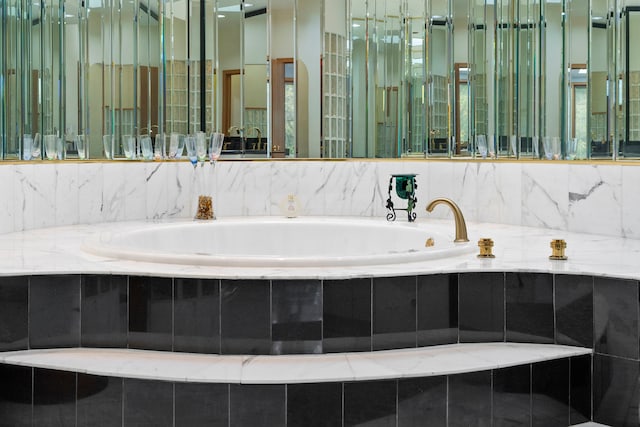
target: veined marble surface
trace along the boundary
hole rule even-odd
[[[117,221],[193,218],[198,194],[213,195],[216,212],[222,217],[237,216],[279,215],[281,202],[290,194],[295,194],[300,202],[303,215],[384,217],[390,174],[417,173],[418,216],[422,218],[451,218],[450,213],[442,207],[427,215],[424,210],[430,199],[447,196],[459,204],[469,221],[540,227],[558,230],[623,237],[640,238],[640,193],[637,188],[640,177],[640,166],[621,163],[595,164],[564,162],[540,162],[413,160],[285,161],[222,161],[213,169],[208,163],[195,169],[187,162],[98,162],[94,163],[52,162],[0,164],[0,180],[3,184],[3,201],[0,205],[0,233],[56,226]]]
[[[475,255],[479,252],[465,253],[447,258],[427,261],[367,266],[305,267],[275,267],[269,268],[193,266],[126,261],[91,255],[81,249],[83,241],[104,231],[134,228],[147,222],[117,222],[91,225],[82,225],[46,228],[0,235],[0,276],[47,274],[116,274],[235,279],[300,279],[340,279],[360,277],[383,277],[458,272],[506,271],[523,272],[544,272],[560,274],[586,274],[640,280],[640,240],[500,224],[468,222],[467,226],[472,246],[481,238],[493,238],[495,259],[480,259]],[[437,228],[453,241],[454,231],[454,220],[419,218],[414,225],[425,230],[425,240],[429,235],[429,227]],[[566,239],[568,261],[549,260],[551,239]],[[169,222],[193,220],[167,220]]]
[[[0,363],[69,371],[97,375],[184,382],[213,382],[255,384],[281,384],[356,381],[434,376],[489,370],[587,354],[591,354],[591,349],[549,344],[502,343],[468,343],[396,350],[356,353],[341,353],[317,355],[246,356],[208,355],[140,350],[78,348],[43,350],[34,350],[0,353]]]

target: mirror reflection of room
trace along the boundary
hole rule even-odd
[[[435,0],[137,0],[120,4],[105,0],[44,0],[40,2],[7,1],[3,3],[0,66],[2,77],[0,124],[3,159],[144,159],[143,146],[151,139],[154,159],[181,159],[180,150],[169,150],[170,142],[198,132],[224,132],[223,157],[257,158],[493,158],[561,160],[640,158],[639,92],[640,54],[630,47],[639,30],[640,0],[474,0],[470,2]]]

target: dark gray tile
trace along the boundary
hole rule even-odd
[[[558,344],[581,346],[593,348],[593,277],[579,275],[555,275],[555,305],[556,327],[556,340]]]
[[[284,427],[286,424],[286,400],[285,385],[242,385],[232,384],[230,387],[230,425],[236,427]]]
[[[419,276],[417,284],[417,294],[418,298],[417,315],[417,345],[422,346],[458,343],[458,274],[443,274],[439,275]]]
[[[28,348],[28,297],[29,293],[27,276],[20,277],[4,277],[0,278],[0,351],[24,350]]]
[[[516,426],[530,425],[531,413],[530,365],[523,365],[500,369],[493,370],[493,427]]]
[[[506,341],[515,342],[554,343],[553,277],[551,274],[525,273],[507,273],[505,277],[506,293]]]
[[[323,285],[323,352],[327,353],[332,352],[371,351],[371,303],[372,283],[371,279],[351,279],[349,280],[324,280]]]
[[[173,319],[172,300],[172,278],[129,276],[129,348],[172,351],[172,346]]]
[[[599,353],[628,358],[637,360],[639,355],[638,305],[639,301],[638,292],[638,282],[634,281],[594,277],[594,284],[594,305],[595,351]]]
[[[287,386],[287,427],[330,427],[342,425],[342,383],[321,383],[317,384],[292,384]]]
[[[81,277],[81,311],[82,315],[81,330],[81,341],[83,347],[110,347],[127,348],[127,276],[95,275],[87,275]]]
[[[0,427],[32,427],[32,368],[28,367],[7,365],[0,364]]]
[[[229,424],[228,418],[229,386],[224,384],[175,383],[175,427],[227,427]]]
[[[124,381],[124,407],[123,411],[124,423],[124,427],[173,427],[173,383],[164,381],[139,380],[126,378]]]
[[[416,276],[407,277],[373,278],[373,329],[372,346],[374,350],[416,347],[416,307],[417,303],[416,282]]]
[[[220,339],[219,280],[187,279],[176,279],[174,281],[174,351],[197,353],[220,353]]]
[[[74,426],[76,422],[76,374],[72,372],[60,371],[34,368],[33,389],[33,422],[34,426],[43,427],[63,427]]]
[[[639,366],[637,361],[596,354],[594,360],[593,420],[602,424],[619,427],[637,427],[639,418],[638,404],[640,396],[638,391],[639,383]]]
[[[123,406],[123,378],[107,377],[82,374],[78,374],[77,379],[77,427],[121,427],[123,422],[122,416]]]
[[[58,276],[34,276],[30,278],[30,306],[29,310],[30,348],[75,347],[80,346],[80,276],[56,275]]]
[[[410,379],[403,379],[398,381],[398,427],[411,427],[415,426],[446,427],[447,401],[447,376],[439,376],[437,377],[429,377]]]
[[[448,427],[490,427],[492,424],[491,412],[492,407],[491,384],[491,371],[482,371],[473,373],[454,375],[449,376],[448,400],[449,404],[448,411]]]
[[[579,424],[591,420],[592,414],[592,355],[586,355],[582,356],[577,356],[570,359],[571,370],[570,375],[570,425]],[[593,374],[596,375],[600,376],[599,372]]]
[[[397,412],[396,406],[397,386],[397,381],[371,381],[367,382],[344,383],[344,427],[358,426],[377,427],[395,427]]]
[[[225,354],[269,354],[271,349],[271,309],[270,282],[265,280],[221,280],[221,351]]]
[[[504,279],[504,273],[467,273],[459,275],[459,334],[460,342],[473,342],[504,341],[505,288]]]
[[[569,425],[570,359],[563,359],[541,362],[532,365],[532,426],[537,427],[564,427]]]
[[[321,280],[286,280],[286,281],[272,281],[272,313],[271,317],[272,325],[272,354],[307,353],[322,353],[322,297]]]

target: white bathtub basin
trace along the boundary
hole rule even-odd
[[[143,223],[133,227],[129,226],[118,231],[104,232],[85,241],[82,248],[92,254],[125,260],[190,265],[258,267],[317,267],[397,264],[435,259],[459,255],[473,251],[473,246],[468,243],[453,243],[453,221],[448,226],[448,232],[413,223],[387,222],[383,219],[321,218],[308,217],[291,219],[266,217],[262,218],[248,217],[216,220],[208,222],[186,221],[175,223],[153,224]],[[433,238],[434,246],[426,247],[425,243],[428,238]]]

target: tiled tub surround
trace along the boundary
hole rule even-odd
[[[181,267],[110,260],[84,254],[79,250],[82,239],[113,224],[45,229],[0,236],[0,269],[3,273],[0,289],[0,339],[3,350],[42,349],[57,346],[123,347],[201,352],[241,353],[314,351],[335,352],[488,341],[517,341],[576,345],[594,349],[594,357],[586,356],[586,371],[593,369],[592,380],[571,362],[568,372],[594,386],[591,395],[594,408],[575,412],[574,423],[593,411],[593,420],[610,425],[638,425],[639,340],[638,295],[640,241],[557,231],[468,222],[471,240],[486,236],[495,239],[495,260],[481,260],[472,254],[431,262],[361,268],[311,269],[270,269]],[[124,412],[143,407],[142,393],[127,394],[128,379],[107,379],[116,389],[106,399]],[[39,388],[57,382],[75,395],[82,373],[58,382],[35,372],[57,373],[35,367],[8,375],[34,375],[23,382]],[[213,282],[213,296],[204,297],[220,310],[211,318],[196,306],[181,305],[199,292],[183,284]],[[477,374],[490,384],[480,396],[492,396],[492,416],[499,416],[502,407],[494,392],[500,385],[500,369]],[[256,386],[224,385],[223,401],[234,402],[234,391],[238,387],[258,399],[245,405],[250,408],[261,407],[258,400],[272,395]],[[477,389],[477,384],[457,393],[458,375],[446,377],[449,405],[461,398],[462,405],[473,402],[462,397]],[[311,308],[287,319],[279,308],[298,290],[307,296],[292,297]],[[551,238],[566,238],[568,262],[549,261]],[[178,396],[179,383],[150,383],[151,392]],[[180,402],[172,400],[161,406],[157,396],[152,407],[174,411],[177,420]],[[18,406],[35,417],[57,408]],[[341,393],[357,388],[369,383],[338,382]],[[293,385],[283,384],[271,387],[289,399]],[[403,379],[379,381],[399,393]],[[356,425],[371,415],[353,415],[344,425]],[[89,295],[110,295],[109,301],[91,304]],[[242,293],[224,293],[224,287],[242,284]],[[336,310],[348,299],[366,304],[351,304],[346,311]],[[41,393],[27,386],[14,388],[34,396]],[[279,399],[278,413],[291,409]],[[67,410],[79,414],[86,410],[79,405]],[[321,299],[320,304],[310,304],[309,294]],[[465,425],[449,415],[449,425]],[[340,394],[347,414],[347,394]],[[224,313],[235,313],[230,325]],[[418,225],[441,221],[420,219]],[[360,390],[367,400],[376,395]],[[125,425],[140,425],[137,420],[125,421]],[[399,403],[392,412],[401,417]],[[256,309],[269,301],[269,309]],[[13,399],[3,397],[2,406]]]
[[[234,368],[218,369],[227,381],[221,382],[190,382],[189,375],[199,371],[205,374],[215,370],[203,362],[176,368],[178,356],[163,364],[159,364],[160,355],[146,353],[137,359],[118,359],[113,350],[100,352],[93,361],[87,357],[81,360],[87,371],[47,369],[40,367],[0,364],[0,377],[3,381],[0,396],[0,426],[183,426],[187,427],[208,426],[270,427],[285,426],[438,426],[505,425],[563,427],[589,419],[591,357],[566,347],[552,359],[543,360],[555,352],[552,346],[516,350],[521,344],[470,344],[470,349],[433,347],[437,354],[427,355],[423,366],[398,352],[390,352],[389,358],[383,355],[351,354],[347,369],[354,372],[394,372],[395,377],[367,381],[321,380],[323,372],[344,371],[345,366],[335,363],[314,367],[309,355],[291,357],[287,360],[259,360],[275,356],[262,356],[249,361],[232,363],[239,370],[247,371],[242,382],[236,381]],[[418,376],[419,368],[430,366],[454,370],[464,356],[473,361],[474,351],[482,355],[477,360],[483,368],[474,372]],[[489,369],[488,359],[495,352],[513,363],[522,350],[535,354],[528,359],[539,361]],[[138,374],[150,371],[149,365],[164,368],[153,375],[159,377],[182,373],[188,378],[167,381],[140,379]],[[107,371],[115,367],[114,371],[135,371],[135,376],[97,375],[93,371]],[[46,366],[46,354],[30,354],[32,363]],[[288,372],[289,381],[265,382],[279,372]],[[442,363],[447,355],[438,353],[448,351],[453,363]],[[306,359],[302,368],[291,358]],[[299,371],[305,378],[295,378],[291,371]],[[69,366],[69,361],[61,357],[56,361]],[[430,348],[413,352],[430,353]],[[266,376],[256,375],[260,367]],[[15,362],[20,355],[7,357]],[[402,370],[413,375],[400,376]]]
[[[370,161],[223,161],[218,162],[214,176],[208,164],[194,172],[189,162],[97,162],[93,163],[53,162],[0,164],[0,180],[3,184],[3,202],[0,206],[0,233],[63,225],[165,218],[194,218],[198,193],[211,193],[214,197],[214,206],[219,217],[240,216],[281,215],[281,203],[290,194],[295,194],[300,202],[302,215],[333,216],[337,215],[384,218],[389,176],[395,173],[417,173],[418,218],[450,217],[448,210],[441,206],[428,215],[423,211],[428,201],[436,197],[448,197],[459,203],[467,220],[537,227],[622,237],[640,238],[640,193],[636,190],[640,177],[640,166],[622,163],[600,164],[583,164],[576,162],[441,161]]]

